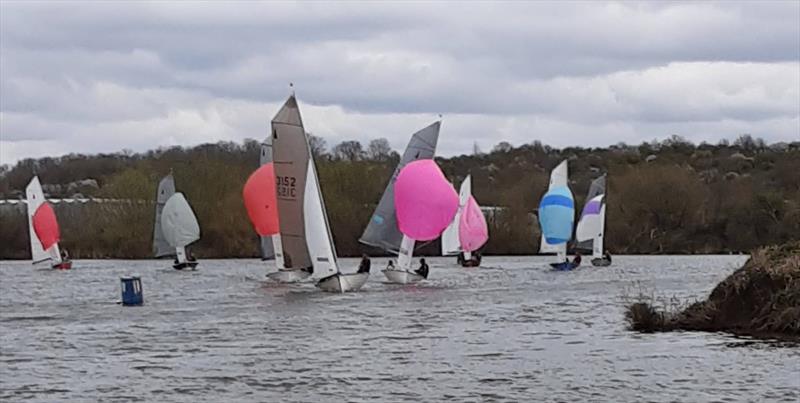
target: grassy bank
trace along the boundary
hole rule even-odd
[[[758,249],[743,266],[717,285],[706,300],[697,302],[681,310],[660,310],[643,300],[632,303],[627,309],[626,318],[632,330],[648,332],[681,330],[702,331],[720,331],[757,336],[800,338],[800,241]]]

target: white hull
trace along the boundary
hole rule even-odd
[[[328,292],[334,292],[341,293],[359,290],[366,282],[369,276],[369,273],[364,273],[342,274],[340,273],[321,280],[316,284],[321,290]]]
[[[274,281],[282,283],[291,283],[300,281],[305,279],[312,275],[311,273],[299,269],[294,270],[280,270],[273,272],[267,273],[267,278]]]
[[[393,283],[402,284],[409,284],[418,282],[424,279],[424,277],[416,273],[410,271],[399,269],[386,269],[382,271],[388,280]]]

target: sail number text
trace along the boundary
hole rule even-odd
[[[277,196],[287,198],[293,198],[297,197],[296,184],[296,178],[289,176],[277,176]]]

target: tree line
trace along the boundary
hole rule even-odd
[[[473,193],[480,205],[502,207],[490,217],[490,240],[483,250],[487,254],[528,254],[537,253],[539,233],[535,210],[548,185],[549,171],[564,159],[569,159],[570,185],[578,206],[582,206],[591,180],[604,173],[608,173],[606,245],[613,253],[722,253],[748,251],[756,247],[800,239],[800,142],[767,145],[764,141],[744,134],[732,143],[694,144],[678,136],[636,145],[619,144],[605,148],[554,148],[535,142],[515,147],[503,141],[487,153],[476,149],[472,154],[435,159],[456,187],[470,173],[473,178]],[[96,180],[100,187],[81,189],[83,196],[123,199],[124,203],[59,204],[55,206],[62,229],[62,243],[74,256],[88,258],[150,258],[154,215],[153,201],[159,179],[172,169],[177,189],[187,196],[201,224],[202,239],[193,247],[198,257],[257,257],[257,238],[247,218],[241,198],[242,187],[249,174],[258,167],[260,142],[248,139],[242,143],[224,142],[187,147],[163,148],[142,153],[125,152],[95,155],[70,154],[63,157],[20,160],[15,166],[0,166],[0,198],[24,198],[24,188],[35,172],[43,184],[65,184],[89,178]],[[323,139],[311,135],[311,143],[337,250],[341,256],[357,256],[363,252],[378,253],[357,242],[400,157],[386,139],[374,139],[365,146],[356,141],[346,141],[329,148]],[[29,258],[27,223],[24,207],[0,206],[0,258]],[[420,253],[436,254],[440,245],[437,240],[425,246]],[[52,197],[70,197],[69,193],[48,195]]]

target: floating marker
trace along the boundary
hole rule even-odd
[[[130,277],[121,277],[121,283],[122,305],[127,306],[138,306],[143,304],[143,293],[140,276],[132,276]]]

